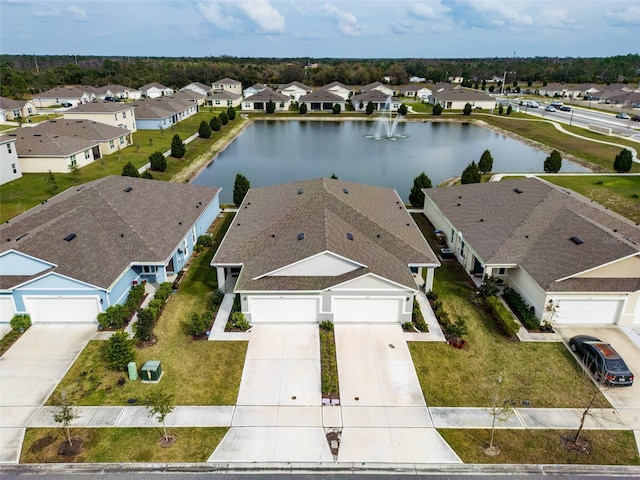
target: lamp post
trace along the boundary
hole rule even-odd
[[[503,80],[501,88],[501,94],[505,93],[504,92],[504,86],[506,81],[506,77],[507,73],[510,74],[514,74],[517,72],[513,71],[504,71]]]
[[[572,125],[572,121],[574,112],[573,108],[571,111],[570,122],[570,126]]]

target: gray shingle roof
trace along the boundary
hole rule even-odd
[[[26,102],[25,100],[16,100],[0,96],[0,109],[9,110],[14,110],[21,109],[25,106]]]
[[[216,84],[220,84],[237,85],[241,83],[242,82],[226,77],[224,78],[219,80],[213,83]]]
[[[58,265],[52,271],[104,288],[109,288],[122,272],[133,262],[165,262],[210,203],[215,199],[220,189],[207,187],[117,176],[109,176],[68,190],[0,226],[0,252],[13,249]],[[29,278],[2,276],[0,271],[0,288],[6,288],[23,282]],[[73,232],[78,236],[71,241],[65,241],[64,237]],[[123,191],[129,185],[133,189],[129,192]]]
[[[374,103],[384,103],[389,100],[390,96],[378,90],[369,90],[369,91],[356,95],[352,97],[352,102],[368,102],[370,101]],[[398,101],[397,97],[391,97],[391,101]]]
[[[287,96],[267,88],[267,89],[256,93],[247,98],[245,101],[250,102],[267,102],[270,100],[276,102],[286,102],[291,99]]]
[[[321,102],[344,103],[345,101],[342,97],[329,91],[323,90],[320,90],[304,95],[300,97],[299,102]]]
[[[131,104],[120,102],[90,102],[92,103],[79,104],[79,105],[64,112],[64,114],[83,113],[118,113],[122,111],[127,111],[133,108]]]
[[[407,264],[438,264],[436,258],[394,190],[332,179],[316,179],[250,190],[223,242],[214,257],[212,264],[244,264],[236,290],[312,290],[323,289],[369,272],[411,288],[416,288]],[[341,277],[270,277],[256,278],[326,250],[366,266]],[[304,240],[297,239],[299,233],[304,233]],[[353,240],[347,239],[347,233],[352,233]]]
[[[165,90],[170,87],[168,87],[163,85],[157,82],[151,82],[140,87],[139,90],[142,91],[146,91],[154,87],[161,90]]]
[[[8,134],[16,140],[16,151],[19,157],[66,157],[91,148],[101,143],[96,140],[89,140],[82,138],[49,133],[38,133],[29,128],[24,128],[15,133]]]
[[[631,222],[576,194],[553,186],[537,179],[531,178],[423,190],[426,196],[433,201],[486,264],[518,264],[546,291],[586,291],[590,287],[598,291],[607,291],[615,283],[618,289],[625,281],[628,289],[638,284],[637,279],[618,279],[613,283],[606,279],[577,279],[558,281],[564,278],[640,252],[640,228]],[[577,246],[570,237],[578,237],[584,242]],[[517,187],[522,193],[514,192]],[[635,244],[626,239],[636,240]]]
[[[93,141],[98,141],[102,142],[119,138],[130,133],[128,130],[103,123],[87,120],[56,119],[41,123],[31,128],[29,133],[33,135],[37,134],[50,135],[59,135],[72,138],[78,138]]]
[[[432,97],[442,100],[459,101],[489,101],[496,100],[488,94],[478,91],[459,88],[452,88],[432,93]]]
[[[89,89],[85,87],[81,86],[70,86],[68,87],[57,87],[35,95],[34,94],[34,98],[50,98],[73,99],[79,99],[85,94],[91,93]]]
[[[178,98],[168,97],[158,97],[160,98],[153,99],[139,100],[132,104],[135,108],[135,113],[136,119],[162,119],[184,111],[193,105],[191,101]]]

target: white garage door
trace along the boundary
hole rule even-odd
[[[367,298],[361,297],[334,297],[333,301],[334,323],[399,323],[404,298],[390,298],[371,297]]]
[[[614,324],[617,322],[622,302],[621,300],[576,300],[564,299],[559,301],[559,307],[557,316],[554,321],[559,325],[572,324]]]
[[[8,296],[4,295],[5,296],[0,296],[0,323],[9,323],[15,313],[14,307],[12,299]]]
[[[298,297],[249,297],[248,304],[249,311],[251,314],[251,324],[280,323],[308,323],[317,322],[319,309],[318,304],[319,299],[306,297],[302,298]]]
[[[99,297],[24,297],[25,305],[27,311],[31,316],[32,323],[39,323],[96,322],[99,311]]]

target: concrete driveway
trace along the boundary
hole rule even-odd
[[[96,331],[96,325],[86,324],[40,325],[36,324],[30,327],[22,336],[0,359],[0,462],[17,462],[25,427],[44,403]]]

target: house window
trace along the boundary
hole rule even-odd
[[[216,105],[220,105],[220,100],[218,99],[216,99],[215,103]]]
[[[112,140],[110,140],[109,145],[111,149],[113,149],[115,145],[114,146],[114,141]]]
[[[14,163],[12,163],[11,166],[13,173],[16,174],[17,172],[16,164]]]
[[[126,112],[122,112],[123,118],[124,119],[126,119]]]
[[[7,146],[9,155],[10,154],[12,153],[12,148],[11,143],[8,143]]]
[[[84,152],[84,156],[86,160],[90,159],[90,150],[85,150]]]
[[[32,115],[33,113],[31,108],[29,108],[27,109],[28,115]]]
[[[115,121],[119,120],[118,119],[118,118],[117,114],[114,115]]]
[[[506,272],[506,268],[503,267],[498,269],[498,275],[505,275]]]
[[[125,143],[124,138],[125,137],[120,137],[120,145],[123,145]]]
[[[454,240],[454,238],[455,232],[453,228],[451,231],[451,244],[453,244]]]
[[[248,102],[245,102],[244,107],[246,108],[250,108],[251,106],[252,105]]]
[[[70,160],[71,166],[77,166],[76,155],[74,154],[75,155],[71,155]]]
[[[142,268],[142,274],[152,275],[157,273],[157,266],[153,265],[143,265]]]

